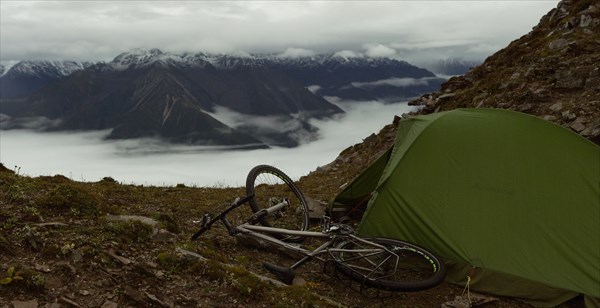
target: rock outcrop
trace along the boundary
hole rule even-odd
[[[571,129],[600,145],[600,2],[583,0],[578,1],[564,0],[554,9],[542,18],[537,26],[528,34],[512,42],[505,48],[486,59],[483,64],[472,69],[463,76],[452,78],[442,85],[442,91],[424,95],[409,104],[424,106],[419,113],[424,114],[464,107],[485,107],[509,109],[532,114]]]

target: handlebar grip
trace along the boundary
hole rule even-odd
[[[201,227],[197,232],[192,235],[191,240],[195,240],[203,233],[210,229],[210,227],[204,226],[205,227]]]
[[[250,194],[243,198],[236,201],[235,203],[236,205],[240,205],[245,203],[249,201],[255,196],[254,194]]]

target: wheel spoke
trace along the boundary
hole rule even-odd
[[[246,190],[248,194],[254,194],[254,198],[250,202],[253,211],[257,212],[270,207],[286,199],[288,202],[288,207],[284,210],[259,220],[262,225],[293,230],[299,230],[306,231],[308,228],[308,210],[305,198],[290,178],[277,168],[265,165],[260,165],[251,170],[248,176],[246,184]],[[292,236],[280,236],[279,238],[286,241],[295,242],[301,241],[304,237]]]

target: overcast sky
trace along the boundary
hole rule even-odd
[[[370,56],[388,56],[416,62],[431,57],[455,57],[480,60],[504,47],[511,41],[529,32],[543,16],[558,4],[558,0],[478,1],[244,1],[221,2],[211,1],[40,1],[0,0],[0,61],[5,62],[28,59],[75,60],[110,60],[120,53],[135,48],[158,48],[166,52],[199,51],[219,53],[243,52],[258,53],[286,53],[290,55],[308,55],[312,53],[350,51]]]

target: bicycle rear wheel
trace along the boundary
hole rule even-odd
[[[267,165],[260,165],[255,167],[249,172],[246,182],[246,193],[249,195],[254,194],[254,196],[249,202],[251,208],[255,212],[265,209],[287,198],[289,204],[288,208],[283,212],[267,216],[259,221],[262,225],[293,230],[306,231],[309,226],[309,219],[307,202],[303,195],[290,178],[280,170],[274,167]],[[301,242],[305,237],[299,236],[288,236],[282,235],[277,237],[282,240],[290,242]]]
[[[330,249],[336,268],[342,273],[365,286],[390,291],[418,291],[431,288],[441,283],[446,275],[445,265],[435,256],[423,248],[413,244],[397,240],[382,238],[356,238],[340,242],[335,248]]]

